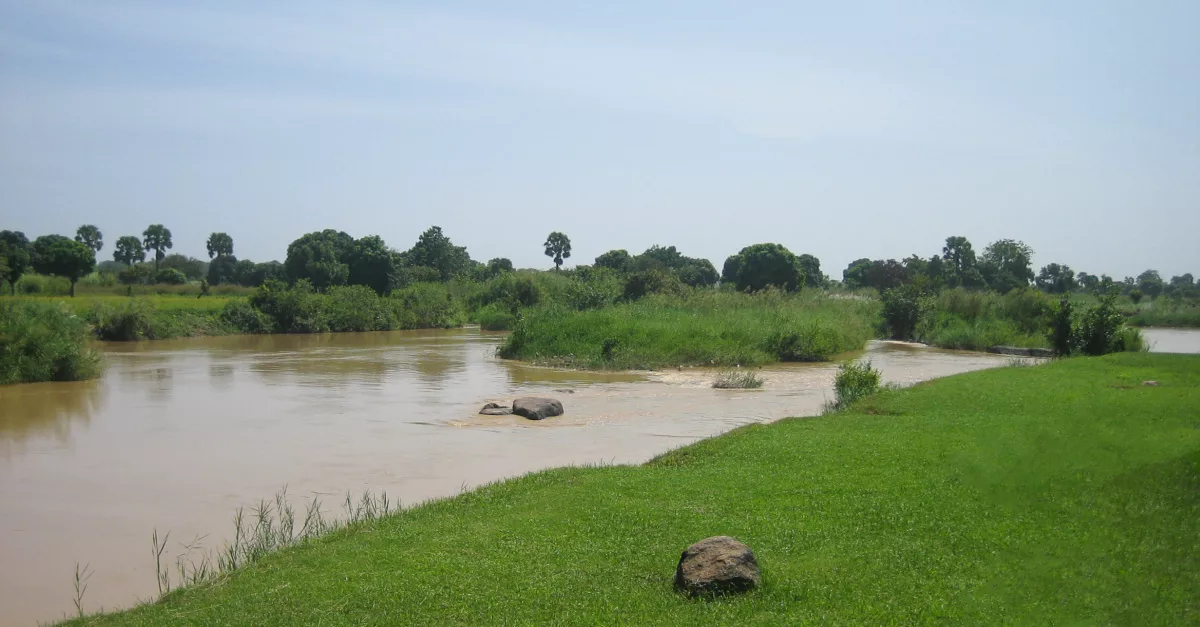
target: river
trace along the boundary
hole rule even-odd
[[[285,484],[298,511],[319,494],[332,515],[346,492],[383,491],[407,505],[534,470],[573,464],[639,463],[668,450],[754,422],[817,414],[832,392],[835,364],[778,365],[761,370],[766,383],[762,390],[713,390],[711,371],[687,369],[653,373],[589,373],[532,367],[495,358],[500,336],[470,328],[456,330],[322,335],[240,336],[103,345],[108,369],[99,381],[0,386],[0,623],[21,625],[59,618],[72,611],[72,580],[77,562],[93,569],[83,609],[126,607],[157,592],[150,534],[172,532],[165,561],[172,564],[182,542],[207,535],[203,546],[216,549],[231,529],[233,511],[272,496]],[[1013,358],[873,341],[864,352],[889,382],[904,384],[1005,364]],[[530,394],[562,399],[567,415],[541,422],[475,414],[485,402]]]

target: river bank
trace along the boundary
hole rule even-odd
[[[20,565],[0,570],[0,607],[19,624],[60,617],[70,609],[70,586],[76,561],[94,568],[84,609],[125,607],[156,594],[154,567],[147,550],[152,530],[172,533],[164,562],[172,566],[182,544],[208,533],[203,547],[213,549],[232,536],[231,516],[238,507],[250,507],[287,485],[299,513],[316,493],[335,516],[346,493],[384,492],[408,505],[538,469],[581,464],[640,463],[673,448],[747,424],[818,412],[830,398],[837,363],[781,364],[757,370],[767,382],[762,390],[713,390],[714,370],[674,368],[655,373],[591,372],[534,367],[494,357],[502,335],[471,329],[345,334],[241,336],[101,344],[109,368],[100,380],[0,387],[0,502],[7,505],[0,523],[0,563]],[[973,369],[1003,366],[1008,358],[882,342],[870,344],[866,353],[888,382],[906,384]],[[567,415],[539,423],[511,417],[489,418],[476,415],[483,403],[525,395],[556,396],[566,404]]]
[[[558,469],[491,486],[356,527],[269,557],[219,584],[182,590],[131,612],[91,618],[78,624],[254,623],[400,624],[595,621],[690,624],[920,621],[931,616],[962,623],[1095,621],[1180,624],[1194,621],[1200,576],[1194,557],[1200,522],[1194,463],[1200,447],[1193,410],[1200,401],[1200,358],[1192,356],[1120,354],[1059,361],[1033,368],[1003,368],[951,377],[910,389],[880,393],[848,411],[819,418],[752,426],[661,456],[648,465]],[[680,550],[698,538],[731,534],[753,546],[764,572],[764,586],[744,598],[710,603],[689,601],[671,591],[671,575]]]

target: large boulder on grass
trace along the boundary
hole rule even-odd
[[[675,576],[675,586],[677,590],[696,596],[746,592],[757,586],[761,580],[761,573],[754,554],[748,546],[729,536],[717,536],[704,539],[690,546],[682,553]]]
[[[514,400],[513,404],[512,413],[533,420],[541,420],[550,417],[562,415],[564,411],[562,403],[555,399],[536,397],[524,397]]]

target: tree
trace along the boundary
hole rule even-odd
[[[1089,292],[1094,292],[1100,285],[1101,281],[1100,277],[1084,272],[1078,272],[1076,279],[1076,284],[1086,291]]]
[[[981,285],[983,281],[977,266],[976,255],[970,242],[964,236],[952,236],[947,238],[943,250],[943,259],[947,284],[951,287],[975,287]]]
[[[190,280],[200,280],[206,277],[208,270],[208,262],[192,257],[176,253],[165,255],[160,264],[160,269],[176,269],[183,273]]]
[[[595,266],[608,268],[618,271],[624,271],[631,258],[629,253],[624,249],[615,249],[607,252],[595,258]]]
[[[233,256],[233,240],[227,233],[221,232],[213,232],[209,237],[206,243],[208,254],[211,260],[215,257],[229,256]]]
[[[1144,272],[1137,277],[1136,285],[1141,292],[1152,299],[1156,298],[1164,291],[1164,282],[1157,271],[1151,269]]]
[[[1043,291],[1055,294],[1063,294],[1074,290],[1078,284],[1074,274],[1069,266],[1052,263],[1043,267],[1039,272],[1035,280],[1036,286]]]
[[[985,249],[979,269],[989,287],[1002,293],[1018,288],[1027,287],[1035,278],[1031,265],[1033,250],[1022,242],[1009,239],[1002,239],[991,244]]]
[[[146,251],[154,250],[155,254],[154,258],[156,272],[160,263],[165,256],[165,251],[173,247],[170,231],[160,224],[152,224],[143,232],[143,245]]]
[[[11,291],[15,295],[16,284],[25,273],[32,268],[32,254],[30,242],[22,232],[5,230],[0,232],[0,253],[5,257],[8,270],[7,275]]]
[[[555,269],[559,270],[565,258],[569,258],[571,254],[571,244],[569,239],[565,234],[556,231],[549,234],[545,243],[544,242],[545,255],[552,258],[555,264]]]
[[[446,281],[466,273],[472,264],[465,247],[455,246],[450,238],[445,235],[440,227],[432,226],[419,236],[418,240],[410,250],[403,253],[403,264],[409,268],[426,267],[435,269],[440,280]],[[424,273],[420,271],[416,271],[417,276]]]
[[[217,256],[208,264],[206,280],[208,285],[218,285],[234,283],[239,262],[236,257],[231,254],[226,255],[222,254]]]
[[[348,282],[350,271],[349,260],[353,250],[355,241],[349,234],[331,229],[308,233],[289,244],[284,264],[288,276],[293,282],[303,279],[309,280],[316,289],[323,290],[336,285],[343,285]]]
[[[77,230],[75,241],[82,243],[89,247],[94,253],[98,253],[103,247],[102,233],[95,225],[82,225]]]
[[[493,258],[486,264],[486,274],[490,277],[494,277],[506,272],[512,272],[514,268],[512,261],[506,258]]]
[[[145,249],[141,241],[136,236],[120,236],[116,242],[113,257],[115,261],[131,266],[135,263],[141,262],[145,260]]]
[[[397,262],[394,258],[398,255],[388,247],[383,239],[376,234],[355,240],[349,259],[349,283],[353,285],[363,285],[369,287],[380,295],[390,292],[394,285]]]
[[[808,287],[819,288],[824,286],[825,281],[825,277],[821,271],[819,259],[810,254],[801,254],[796,258],[805,275],[805,285]]]
[[[867,283],[866,274],[872,263],[871,259],[861,258],[850,263],[843,272],[843,284],[848,288],[857,288],[866,286]]]
[[[909,282],[909,275],[904,265],[893,259],[872,261],[866,269],[863,286],[874,288],[882,292],[901,286]]]
[[[1173,276],[1167,286],[1170,294],[1179,297],[1190,297],[1196,294],[1196,283],[1191,273],[1186,273],[1179,276]]]
[[[17,294],[17,281],[35,265],[30,248],[29,241],[21,231],[0,231],[0,253],[4,255],[8,270],[8,284],[13,294]]]
[[[736,256],[736,261],[726,260],[726,269],[732,267],[736,269],[735,283],[738,289],[744,291],[756,291],[771,286],[788,291],[797,291],[804,285],[804,273],[796,256],[783,246],[775,243],[764,243],[745,247]]]
[[[92,272],[95,267],[95,252],[86,245],[59,235],[48,235],[37,238],[33,244],[35,268],[38,272],[67,278],[70,282],[70,295],[74,298],[76,281]]]

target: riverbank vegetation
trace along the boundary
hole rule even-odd
[[[88,324],[68,308],[59,304],[9,301],[0,300],[0,384],[48,381],[70,381],[87,379],[96,376],[100,370],[100,356],[89,347]]]
[[[853,261],[836,281],[822,272],[819,259],[772,242],[747,246],[725,259],[720,274],[710,261],[686,256],[672,246],[653,246],[637,255],[618,248],[596,257],[593,264],[560,269],[572,251],[568,235],[553,231],[542,245],[553,270],[518,270],[504,257],[478,263],[436,226],[427,229],[407,251],[392,250],[378,235],[359,238],[331,229],[307,233],[290,244],[284,262],[255,263],[235,257],[232,236],[213,232],[205,242],[208,262],[171,252],[173,234],[162,225],[150,225],[143,234],[118,237],[112,259],[90,270],[104,242],[99,228],[84,224],[73,239],[50,234],[31,241],[15,231],[0,231],[0,269],[12,292],[28,298],[78,296],[66,299],[103,339],[125,340],[236,333],[313,333],[449,327],[474,322],[486,330],[513,330],[502,350],[504,357],[589,368],[655,368],[684,365],[755,365],[772,361],[823,360],[834,354],[861,348],[867,339],[884,336],[923,341],[939,347],[979,350],[998,345],[1048,348],[1053,344],[1055,313],[1063,296],[1071,296],[1071,325],[1081,324],[1105,299],[1133,325],[1200,325],[1198,289],[1190,273],[1165,281],[1153,269],[1119,282],[1052,263],[1034,273],[1031,248],[1016,240],[998,240],[978,254],[964,236],[949,237],[940,251],[928,257]],[[1119,330],[1125,342],[1105,345],[1137,347],[1136,333]]]
[[[1088,623],[1175,625],[1199,621],[1200,576],[1195,539],[1200,533],[1200,440],[1194,409],[1200,402],[1200,357],[1178,355],[1120,354],[969,373],[869,396],[834,414],[746,427],[661,456],[644,466],[569,468],[531,474],[357,524],[258,558],[253,564],[122,613],[84,617],[70,625],[249,624],[463,624],[622,623],[695,625],[922,622],[1043,624]],[[673,592],[672,577],[681,550],[702,537],[732,535],[752,547],[763,570],[763,585],[745,596],[697,602]]]

